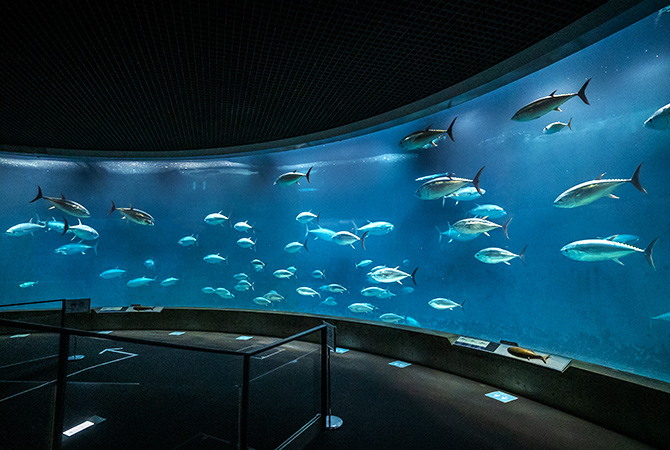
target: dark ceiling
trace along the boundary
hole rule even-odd
[[[404,107],[469,79],[557,32],[607,2],[593,0],[540,2],[535,0],[439,1],[362,1],[358,2],[277,0],[271,1],[18,1],[6,2],[0,10],[0,149],[44,153],[51,149],[66,149],[72,155],[101,151],[119,156],[201,149],[217,149],[214,153],[229,154],[247,150],[257,144],[302,137],[353,124]]]

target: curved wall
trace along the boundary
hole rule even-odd
[[[667,76],[670,71],[670,15],[659,12],[567,58],[490,93],[416,121],[352,139],[286,152],[226,158],[138,161],[38,158],[5,154],[0,161],[4,229],[32,220],[40,228],[31,235],[3,236],[0,290],[2,303],[69,297],[91,297],[95,307],[134,304],[271,309],[381,320],[383,314],[416,326],[494,340],[507,339],[536,350],[576,358],[670,382],[670,348],[667,343],[669,305],[665,296],[670,286],[668,250],[668,146],[670,132],[644,128],[644,121],[670,100]],[[422,200],[415,196],[421,177],[445,172],[470,179],[485,165],[480,180],[485,196],[476,200]],[[638,235],[637,247],[618,264],[612,260],[592,262],[570,260],[559,251],[569,242],[615,235]],[[39,226],[46,219],[77,225],[77,218],[49,208],[53,202],[35,198],[39,185],[46,196],[58,198],[61,194],[88,207],[92,216],[82,221],[99,232],[99,239],[84,242],[89,248],[62,247],[79,241]],[[502,206],[508,215],[495,221],[499,226],[512,217],[507,240],[499,228],[471,240],[450,239],[445,233],[450,224],[470,216],[476,202]],[[319,226],[336,232],[353,231],[371,221],[385,221],[395,226],[387,235],[366,234],[365,251],[357,240],[353,247],[317,239],[295,217],[306,210],[319,215]],[[553,200],[567,189],[605,173],[605,179],[621,179],[616,199],[602,198],[582,207],[567,209],[553,207]],[[575,93],[591,78],[586,93],[590,106],[575,97],[537,120],[522,122],[509,120],[523,105],[551,93]],[[397,145],[403,137],[429,126],[445,129],[456,118],[453,140],[439,140],[436,147],[409,151]],[[416,282],[382,284],[382,299],[361,294],[362,289],[378,286],[365,275],[378,264],[416,273]],[[525,246],[525,265],[516,257],[506,264],[485,264],[473,256],[483,248],[499,247],[518,255]],[[155,218],[154,227],[123,220],[120,211],[109,214],[113,200],[116,206],[145,210]],[[246,222],[257,231],[237,231],[224,221],[223,226],[204,223],[206,215],[219,212],[231,218],[231,224]],[[287,187],[272,184],[282,173],[310,170],[310,179]],[[443,297],[465,306],[442,310],[430,307],[429,300]],[[264,307],[253,300],[274,290],[285,298]],[[551,135],[542,132],[551,122],[571,120],[571,127]],[[254,290],[237,291],[235,274],[247,273]],[[650,268],[641,252],[658,236],[653,252],[656,270]],[[641,162],[640,181],[647,195],[626,182]],[[274,270],[295,269],[298,278],[278,279]],[[226,288],[236,297],[227,299],[202,288]],[[123,269],[124,277],[107,279],[100,276],[105,270]],[[371,303],[370,313],[352,312],[350,304]],[[343,285],[348,292],[334,294],[320,288],[330,284]],[[291,241],[308,247],[293,254],[284,249]],[[228,261],[209,265],[203,257],[217,254]],[[177,242],[188,235],[197,238],[197,245],[183,246]],[[253,248],[242,248],[237,241],[250,237]],[[256,272],[250,261],[263,260],[264,270]],[[148,284],[136,287],[128,281],[144,277]],[[170,287],[159,283],[171,276],[179,280]],[[314,270],[325,272],[325,279],[313,277]],[[322,302],[332,296],[336,306]]]

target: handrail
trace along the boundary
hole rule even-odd
[[[223,354],[239,356],[253,356],[291,341],[325,327],[325,325],[321,325],[312,329],[294,335],[265,346],[259,349],[255,349],[251,351],[242,351],[219,349],[214,348],[172,343],[143,339],[122,336],[106,335],[100,335],[99,333],[69,328],[46,325],[0,318],[0,326],[30,329],[38,331],[58,333],[116,341],[137,344],[154,346],[182,350],[199,351],[209,353]]]
[[[65,299],[57,299],[55,300],[35,301],[10,304],[1,304],[0,307],[1,308],[9,307],[22,306],[40,304],[50,303],[61,302],[65,301]]]
[[[329,353],[326,341],[328,324],[325,322],[318,326],[282,339],[256,349],[244,351],[237,351],[163,342],[122,336],[102,335],[100,333],[63,327],[53,326],[0,318],[0,326],[55,333],[60,334],[59,357],[58,365],[59,369],[55,398],[56,396],[52,435],[52,450],[59,450],[61,446],[62,419],[64,411],[68,341],[71,335],[181,350],[197,351],[207,353],[222,354],[242,357],[242,381],[240,385],[240,405],[238,439],[238,449],[247,449],[249,406],[250,374],[250,358],[258,354],[319,331],[321,336],[321,404],[320,411],[311,422],[321,422],[321,431],[326,430],[326,418],[329,408],[329,393],[327,389],[329,376]]]
[[[280,340],[257,349],[246,351],[244,353],[250,356],[254,356],[292,341],[327,327],[325,323],[311,329],[301,332]]]

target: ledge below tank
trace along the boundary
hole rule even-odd
[[[469,378],[539,402],[581,418],[655,447],[666,448],[670,440],[670,384],[576,360],[572,360],[564,371],[552,370],[540,365],[454,344],[460,336],[454,334],[369,321],[327,316],[255,310],[189,308],[163,308],[160,312],[108,313],[95,312],[67,316],[66,327],[95,331],[105,330],[195,330],[283,337],[314,327],[325,321],[337,327],[337,346],[393,358]],[[0,316],[7,319],[52,324],[58,311],[50,310],[1,312]]]

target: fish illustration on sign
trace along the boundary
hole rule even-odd
[[[453,126],[457,117],[455,117],[451,123],[447,130],[443,130],[431,129],[429,125],[425,130],[415,131],[402,139],[399,144],[401,147],[407,150],[413,150],[432,147],[437,147],[436,141],[443,139],[447,136],[454,142],[453,131]]]
[[[90,213],[83,205],[71,200],[67,200],[63,194],[61,194],[61,198],[53,197],[43,196],[40,185],[38,188],[38,193],[36,197],[28,203],[36,202],[39,199],[45,199],[53,204],[52,208],[56,208],[67,214],[80,218],[90,218]]]
[[[664,106],[658,110],[650,117],[644,122],[644,126],[651,129],[664,131],[665,130],[670,130],[670,104]]]
[[[644,250],[625,243],[617,242],[612,239],[590,239],[577,241],[567,244],[560,250],[562,254],[571,259],[577,261],[593,262],[611,260],[619,264],[624,265],[619,259],[633,253],[640,253],[644,254],[649,265],[655,270],[655,266],[653,258],[653,250],[659,238],[655,238]]]
[[[141,210],[133,208],[132,203],[129,208],[121,207],[116,207],[112,200],[112,206],[110,211],[107,215],[111,215],[114,211],[118,211],[122,214],[124,219],[128,218],[127,219],[131,221],[140,225],[145,225],[152,226],[155,224],[154,219],[150,214]]]
[[[482,191],[479,186],[479,178],[485,166],[484,165],[477,173],[473,180],[462,178],[453,177],[453,175],[439,177],[431,179],[420,186],[414,195],[423,200],[432,200],[441,198],[449,195],[457,191],[469,183],[473,184],[477,192],[481,195]]]
[[[590,104],[585,94],[586,89],[591,79],[590,77],[582,86],[578,93],[562,94],[555,95],[556,91],[552,92],[549,96],[538,99],[526,105],[516,112],[512,118],[512,120],[519,121],[528,121],[536,119],[546,114],[551,111],[561,111],[559,107],[573,97],[577,96],[587,105],[591,105]]]
[[[631,179],[602,179],[604,173],[594,180],[588,181],[577,185],[569,189],[558,196],[554,202],[554,206],[561,208],[573,208],[589,204],[603,197],[608,196],[614,199],[619,199],[611,193],[620,185],[631,182],[641,193],[648,193],[642,186],[639,179],[639,174],[642,163],[637,167]]]
[[[285,173],[281,175],[274,181],[273,185],[287,186],[294,184],[299,184],[299,180],[304,176],[309,183],[311,183],[310,178],[310,174],[313,167],[310,167],[307,173],[301,173],[297,171],[297,169],[292,172]]]
[[[543,134],[553,134],[559,132],[564,128],[567,127],[571,130],[572,130],[571,126],[571,122],[572,118],[567,122],[569,123],[555,122],[550,124],[546,126],[543,130]]]
[[[546,364],[548,359],[550,355],[543,356],[538,354],[531,350],[515,346],[513,347],[508,347],[507,352],[517,357],[522,358],[529,360],[534,359],[540,359]]]

